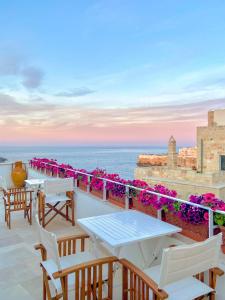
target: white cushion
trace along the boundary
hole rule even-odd
[[[65,195],[46,195],[45,199],[45,203],[50,203],[52,204],[58,202],[64,202],[68,200],[72,200]]]
[[[60,262],[62,269],[63,269],[80,264],[86,262],[96,259],[96,257],[89,252],[80,252],[75,254],[62,257],[60,257]],[[52,282],[58,292],[61,292],[61,284],[60,279],[54,279],[52,275],[54,275],[52,274],[58,271],[58,269],[56,263],[51,259],[45,261],[43,261],[42,264],[45,269],[52,280]],[[76,275],[72,274],[68,276],[68,283],[69,289],[73,289],[74,287],[75,280],[75,276]]]
[[[183,279],[167,285],[163,288],[168,294],[169,295],[168,299],[171,300],[189,300],[194,299],[203,295],[206,295],[214,290],[209,287],[209,286],[205,284],[193,277],[188,277]],[[158,265],[144,270],[144,272],[158,284],[159,283],[160,273],[160,265]]]

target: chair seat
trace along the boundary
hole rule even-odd
[[[205,284],[193,277],[188,277],[186,278],[167,285],[163,288],[168,294],[169,295],[168,299],[171,300],[189,300],[194,299],[201,296],[206,295],[213,291],[209,286]],[[144,270],[144,272],[158,284],[159,283],[160,271],[160,265],[158,265]]]
[[[72,199],[69,198],[65,195],[46,195],[45,199],[45,203],[54,204],[58,202],[64,202]]]
[[[60,257],[60,262],[62,269],[64,269],[73,266],[90,261],[96,259],[94,255],[89,252],[80,252],[75,254],[62,257]],[[54,273],[58,271],[58,268],[55,262],[51,259],[44,261],[41,263],[45,269],[52,280],[52,282],[58,292],[61,292],[61,284],[60,279],[54,279],[52,275]],[[75,280],[75,276],[76,275],[72,274],[68,276],[68,281],[69,289],[73,289],[74,287]]]

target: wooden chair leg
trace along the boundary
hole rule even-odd
[[[213,293],[210,293],[209,298],[209,300],[215,300],[216,299],[215,292],[211,292]]]
[[[49,281],[48,276],[45,270],[43,268],[43,300],[49,299],[47,300],[52,300],[50,289],[49,285]]]
[[[69,201],[66,206],[66,219],[68,222],[69,216]]]
[[[31,201],[29,210],[30,214],[30,225],[32,225],[32,203]]]
[[[41,207],[42,215],[42,226],[44,229],[45,225],[45,206],[43,205],[42,209]]]
[[[10,230],[11,228],[11,212],[9,208],[8,210],[8,226]]]
[[[75,213],[74,209],[75,211],[74,199],[72,199],[71,202],[71,214],[72,222],[72,226],[75,226]]]

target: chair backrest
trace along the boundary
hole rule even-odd
[[[47,252],[47,259],[51,259],[54,261],[58,268],[58,270],[61,270],[62,268],[60,262],[58,250],[57,239],[55,234],[46,230],[41,226],[39,222],[38,215],[35,216],[37,227],[38,236],[40,244],[42,244],[45,248]]]
[[[44,193],[47,194],[55,194],[64,193],[69,191],[73,191],[73,178],[64,178],[66,179],[62,179],[46,180],[44,182]]]
[[[161,267],[160,273],[159,288],[163,288],[167,284],[183,279],[187,277],[196,275],[200,273],[208,270],[214,267],[218,267],[219,261],[220,248],[222,240],[222,235],[221,233],[202,242],[196,243],[189,245],[180,246],[168,248],[163,251]]]

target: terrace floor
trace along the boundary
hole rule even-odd
[[[38,252],[34,250],[34,246],[37,242],[37,236],[35,228],[35,225],[30,226],[27,221],[23,217],[23,212],[12,213],[12,228],[10,231],[6,226],[4,219],[4,208],[3,201],[0,201],[0,282],[0,299],[15,300],[38,300],[42,299],[42,281],[40,263],[40,256]],[[60,217],[58,217],[47,226],[47,230],[54,232],[58,236],[62,236],[75,234],[79,234],[83,231],[77,226],[73,227],[67,222]],[[77,192],[77,197],[91,197],[81,192]]]
[[[10,231],[6,226],[4,219],[4,208],[0,193],[0,279],[0,299],[15,300],[42,300],[42,280],[40,264],[40,253],[34,250],[34,246],[37,242],[37,237],[35,225],[30,226],[26,220],[24,220],[22,212],[12,213],[12,228]],[[76,193],[76,200],[77,204],[76,211],[79,218],[108,213],[120,210],[119,208],[94,198],[94,196],[78,190]],[[58,236],[63,236],[82,233],[82,230],[77,226],[73,227],[67,222],[60,217],[58,217],[47,226],[47,230],[54,232]],[[217,300],[224,300],[225,288],[225,276],[219,279],[217,287]],[[178,243],[190,243],[191,240],[184,238],[179,234],[177,238]],[[221,266],[225,271],[225,255],[221,255]],[[115,300],[119,300],[120,297],[114,296]]]

